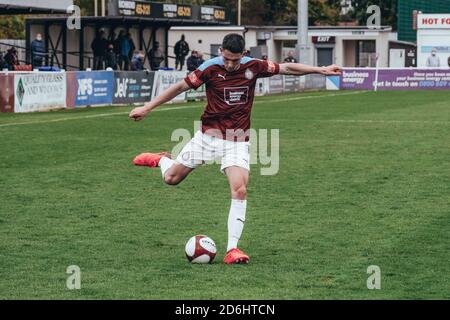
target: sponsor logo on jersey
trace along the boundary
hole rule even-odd
[[[224,88],[224,100],[228,105],[232,105],[245,104],[248,102],[249,87],[245,86],[247,87],[228,87]]]
[[[268,60],[267,63],[268,63],[268,67],[267,71],[270,73],[274,73],[276,68],[274,63],[273,62]]]
[[[198,77],[195,72],[193,72],[189,75],[189,79],[194,86],[200,86],[202,83],[200,79]]]
[[[254,74],[250,69],[246,69],[245,73],[245,77],[249,80],[253,79],[254,75]]]
[[[223,78],[221,79],[226,80],[226,75],[218,74],[218,77]]]

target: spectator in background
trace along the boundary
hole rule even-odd
[[[121,50],[122,52],[121,45],[121,37],[124,35],[124,31],[122,29],[119,34],[116,38],[114,38],[112,43],[114,48],[114,52],[116,55],[116,62],[118,66],[118,68],[122,69],[121,60]]]
[[[450,68],[450,55],[448,58],[448,65]]]
[[[104,30],[100,30],[100,31],[95,38],[91,44],[91,48],[93,52],[94,58],[94,70],[103,70],[104,68],[104,61],[107,50],[108,42],[105,37],[105,32]]]
[[[204,61],[202,52],[197,51],[199,62],[199,66],[205,62],[205,59]]]
[[[134,71],[140,71],[144,70],[144,61],[145,55],[143,51],[136,51],[133,56],[131,62],[131,70]]]
[[[185,58],[189,53],[190,49],[188,44],[185,40],[185,36],[183,33],[180,40],[175,44],[174,51],[176,59],[175,64],[175,69],[178,70],[178,66],[180,66],[179,70],[182,70],[184,66]]]
[[[125,33],[125,31],[121,30],[119,34],[120,49],[120,53],[119,64],[121,70],[128,71],[130,68],[130,60],[129,56],[131,49],[131,44],[128,37]]]
[[[267,55],[263,55],[261,59],[264,60],[268,60],[268,56]]]
[[[293,55],[294,55],[293,51],[289,51],[288,54],[288,55],[284,60],[285,63],[297,63],[297,61],[294,57]]]
[[[128,33],[127,36],[128,41],[130,45],[130,50],[128,55],[129,59],[130,62],[132,58],[135,50],[136,50],[136,47],[133,41],[131,33]]]
[[[244,56],[251,57],[251,53],[250,50],[245,50],[244,52]]]
[[[108,47],[107,53],[105,55],[105,66],[106,68],[110,68],[114,70],[117,70],[117,58],[116,53],[115,53],[113,44],[109,44]]]
[[[8,69],[8,66],[5,60],[4,59],[3,52],[0,52],[0,71],[2,71],[4,69]]]
[[[46,54],[45,45],[43,41],[42,40],[42,36],[39,32],[36,36],[35,40],[33,40],[31,44],[32,60],[32,66],[33,68],[37,67],[41,67],[43,64],[43,58],[44,60]]]
[[[6,54],[4,58],[5,61],[9,70],[14,70],[14,66],[19,65],[17,50],[13,47],[9,49],[8,49]]]
[[[440,61],[439,57],[437,55],[437,49],[435,48],[433,48],[431,52],[431,55],[427,58],[426,65],[428,67],[440,67],[441,64]]]
[[[191,55],[187,60],[187,67],[188,71],[192,71],[196,70],[199,66],[205,62],[203,58],[203,54],[202,53],[195,50],[194,49],[191,53]]]
[[[151,70],[158,70],[160,67],[161,62],[165,60],[164,54],[160,48],[159,46],[159,42],[155,42],[153,48],[150,50],[148,55],[150,60],[150,64]]]
[[[200,64],[199,59],[198,52],[192,49],[191,56],[188,57],[187,62],[187,70],[191,72],[197,69]]]

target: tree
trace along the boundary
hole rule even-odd
[[[9,15],[7,16],[0,16],[0,39],[25,39],[25,15]]]
[[[297,16],[298,12],[298,0],[265,0],[266,4],[269,8],[264,20],[264,24],[275,25],[297,25],[298,20]],[[340,1],[334,0],[319,0],[315,1],[309,1],[308,9],[309,15],[309,25],[337,25],[339,21],[340,11]]]
[[[320,0],[316,1],[309,1],[309,25],[337,25],[339,21],[340,15],[341,10],[340,1],[330,0]]]
[[[94,16],[94,1],[99,1],[97,0],[74,0],[74,4],[80,7],[81,11],[81,16]]]

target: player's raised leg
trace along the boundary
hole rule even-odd
[[[153,167],[160,167],[164,182],[170,185],[176,185],[183,181],[187,176],[193,169],[185,166],[171,159],[171,154],[163,152],[161,153],[143,153],[134,158],[133,162],[135,165]]]
[[[231,196],[232,197],[228,220],[228,240],[227,253],[223,261],[228,264],[247,263],[249,262],[249,258],[247,255],[237,248],[237,245],[242,233],[245,221],[247,201],[247,187],[249,179],[249,170],[235,166],[231,166],[224,170],[230,184]]]
[[[183,181],[194,169],[184,166],[184,165],[167,158],[163,157],[160,165],[164,180],[166,184],[171,185],[176,185]]]

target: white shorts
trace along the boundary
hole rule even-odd
[[[250,159],[249,153],[250,143],[248,142],[238,142],[230,141],[211,136],[200,131],[197,131],[194,136],[184,147],[176,159],[176,161],[187,167],[195,169],[203,164],[217,163],[221,163],[221,172],[223,173],[226,168],[233,166],[241,167],[249,171],[250,169],[249,163]]]

